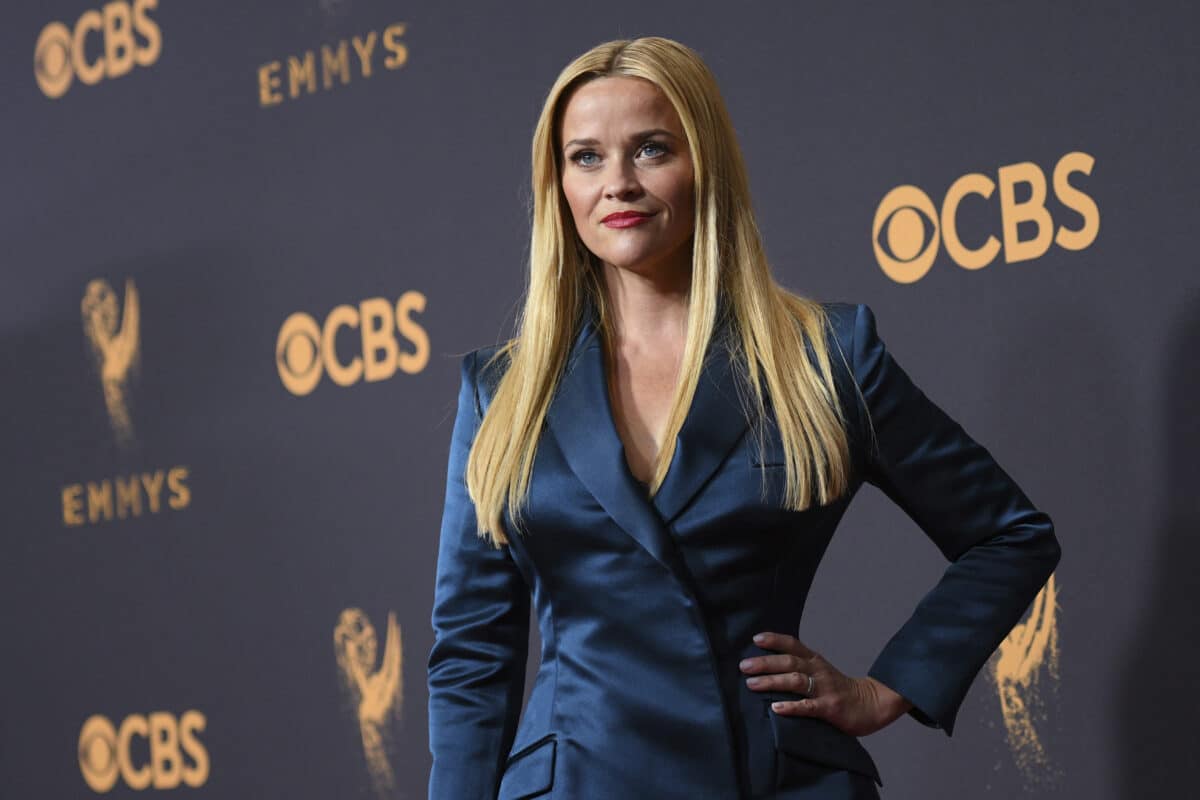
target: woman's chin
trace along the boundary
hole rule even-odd
[[[646,278],[658,278],[665,277],[675,269],[662,253],[648,254],[640,253],[638,254],[616,254],[609,257],[600,257],[601,262],[608,268],[617,270],[622,273],[626,273]],[[690,270],[690,263],[681,267]]]

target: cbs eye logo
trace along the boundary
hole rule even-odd
[[[398,369],[407,374],[419,373],[427,364],[430,350],[428,332],[410,316],[414,312],[424,312],[426,297],[418,291],[407,291],[394,304],[383,298],[369,298],[356,306],[340,305],[334,308],[321,323],[305,312],[295,312],[285,320],[278,333],[276,347],[276,365],[282,385],[294,395],[303,396],[313,392],[325,372],[335,384],[345,387],[363,380],[370,382],[385,380],[393,376]],[[339,360],[336,347],[337,335],[341,328],[357,328],[360,333],[360,353],[344,363]],[[397,332],[413,345],[413,353],[401,350],[396,337]]]
[[[998,184],[980,172],[962,176],[949,187],[939,210],[929,195],[914,185],[901,185],[886,194],[876,210],[872,230],[872,244],[877,261],[884,274],[899,284],[918,282],[932,267],[941,242],[950,258],[963,269],[978,270],[992,263],[1002,249],[1006,263],[1030,260],[1045,255],[1052,243],[1068,250],[1081,250],[1092,244],[1098,234],[1100,219],[1098,207],[1091,197],[1070,184],[1068,178],[1076,171],[1090,176],[1095,158],[1083,152],[1071,152],[1059,159],[1052,174],[1053,190],[1058,202],[1082,217],[1082,225],[1074,229],[1061,225],[1055,230],[1055,222],[1046,206],[1047,190],[1046,174],[1035,164],[1025,161],[998,169],[999,206],[1002,241],[990,234],[980,247],[970,247],[958,236],[958,208],[969,194],[989,200]],[[1018,235],[1018,224],[1031,223],[1037,231],[1033,238],[1021,240]],[[1018,203],[1015,189],[1018,184],[1028,185],[1030,197]]]
[[[47,24],[42,30],[35,45],[34,70],[39,89],[49,98],[57,99],[66,93],[75,77],[87,85],[93,85],[106,78],[115,78],[126,74],[136,66],[149,66],[155,63],[161,53],[162,39],[160,27],[148,16],[149,10],[157,8],[158,0],[113,0],[98,10],[86,10],[71,28],[58,21]],[[91,34],[99,34],[99,47],[88,45],[96,39]],[[135,33],[141,37],[141,41],[135,40]]]
[[[188,710],[178,717],[168,712],[154,712],[147,715],[135,714],[126,717],[118,727],[103,715],[93,715],[86,720],[81,728],[78,745],[78,761],[84,781],[95,793],[106,793],[115,786],[120,777],[130,789],[142,790],[152,787],[159,790],[174,789],[182,784],[195,788],[205,785],[210,773],[210,758],[207,750],[198,737],[206,728],[206,716],[197,710]],[[134,739],[143,739],[147,744],[135,745]]]

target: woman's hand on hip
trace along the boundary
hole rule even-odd
[[[795,637],[781,633],[766,632],[755,635],[755,643],[763,649],[777,651],[777,654],[746,658],[739,667],[747,677],[747,686],[754,691],[799,693],[807,697],[793,701],[772,702],[772,710],[781,715],[822,718],[848,734],[862,736],[876,732],[907,712],[913,705],[890,688],[871,677],[855,678],[843,674],[818,653],[807,647]]]

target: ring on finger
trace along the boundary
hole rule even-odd
[[[812,674],[807,674],[807,686],[804,694],[811,697],[814,694],[815,682],[814,678]]]

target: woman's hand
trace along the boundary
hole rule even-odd
[[[907,712],[913,705],[887,686],[871,677],[855,678],[844,675],[819,654],[807,647],[795,637],[785,634],[766,632],[754,636],[755,643],[764,649],[778,651],[782,654],[754,657],[743,660],[739,667],[748,675],[747,686],[755,691],[780,691],[809,695],[803,700],[773,702],[772,709],[780,715],[816,717],[824,719],[848,734],[862,736],[876,732]],[[812,679],[812,692],[808,691],[810,675]]]

